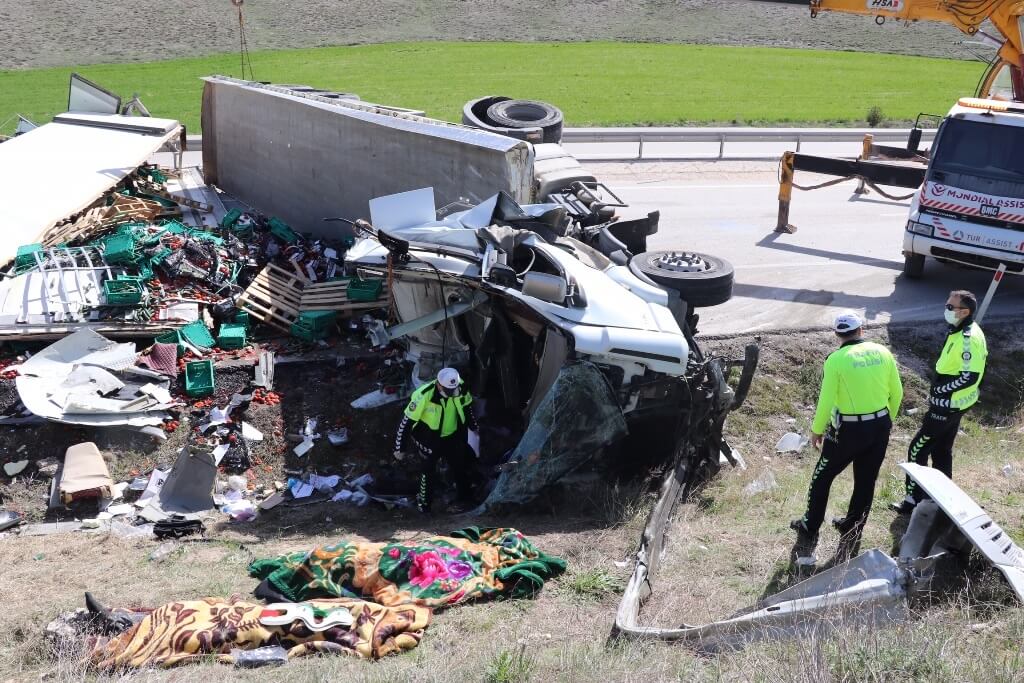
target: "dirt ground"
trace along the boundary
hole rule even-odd
[[[259,50],[419,40],[524,41],[606,40],[833,49],[963,58],[983,49],[957,46],[966,37],[949,26],[929,24],[876,26],[870,17],[823,15],[812,21],[805,3],[782,3],[751,0],[554,0],[542,3],[526,3],[515,0],[447,0],[358,2],[354,0],[247,0],[244,5],[248,49]],[[145,61],[237,51],[239,43],[237,12],[227,0],[169,0],[159,3],[139,3],[126,0],[66,0],[56,3],[45,0],[13,0],[0,7],[0,69]]]
[[[735,653],[703,658],[680,646],[607,642],[615,606],[630,569],[629,561],[654,495],[654,481],[641,479],[563,485],[524,507],[481,518],[329,503],[273,509],[252,523],[212,522],[205,542],[183,543],[161,562],[150,558],[159,543],[151,538],[127,540],[105,533],[0,537],[1,630],[10,640],[0,651],[0,680],[98,680],[69,655],[53,657],[41,640],[40,631],[59,611],[80,606],[86,589],[111,605],[155,605],[167,600],[249,593],[256,584],[244,571],[250,560],[346,539],[410,539],[472,525],[516,526],[545,551],[567,559],[568,573],[548,583],[537,599],[469,605],[438,613],[417,650],[374,664],[327,656],[288,664],[289,681],[337,679],[374,681],[679,680],[750,681],[1023,680],[1024,670],[1012,662],[1024,632],[1024,613],[998,574],[975,557],[954,567],[943,590],[914,605],[909,622],[863,633],[842,625],[802,641],[778,639]],[[645,623],[668,626],[723,618],[787,583],[783,568],[792,536],[786,525],[801,512],[814,452],[778,455],[773,446],[786,431],[808,432],[821,360],[835,345],[828,332],[763,336],[761,367],[746,405],[727,422],[727,437],[747,462],[747,470],[726,469],[676,511],[661,571],[642,616]],[[389,477],[383,468],[398,407],[355,415],[346,402],[375,384],[374,359],[344,341],[315,362],[277,367],[282,406],[252,406],[246,416],[269,437],[257,454],[255,491],[288,470],[310,465],[325,475],[354,466]],[[991,353],[982,402],[965,420],[957,443],[956,478],[1012,537],[1024,541],[1024,465],[1019,458],[1024,439],[1024,344],[1011,323],[986,327]],[[867,336],[891,344],[901,364],[907,395],[878,485],[864,546],[889,550],[904,524],[885,507],[902,493],[897,467],[923,411],[927,368],[943,332],[939,322],[931,326],[875,328]],[[169,461],[188,428],[185,423],[165,444],[49,426],[0,430],[0,460],[57,455],[70,443],[89,437],[114,456],[117,477]],[[319,443],[307,464],[280,450],[290,448],[286,436],[311,415],[352,429],[352,443],[338,448]],[[259,680],[263,676],[207,663],[163,673],[144,672],[127,678],[153,680]],[[38,514],[44,482],[0,477],[0,505]],[[249,367],[221,370],[219,402],[248,380]],[[748,338],[703,339],[704,350],[736,355]],[[840,513],[851,486],[846,475],[834,486],[829,513]],[[776,486],[755,494],[747,487],[770,472]],[[825,530],[819,554],[827,558],[836,540]],[[342,368],[327,357],[339,351],[348,358]]]

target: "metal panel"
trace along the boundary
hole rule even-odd
[[[475,203],[504,190],[521,203],[530,200],[534,151],[529,144],[502,136],[356,101],[335,99],[222,77],[208,77],[203,98],[203,163],[206,180],[266,213],[278,216],[300,231],[320,236],[344,234],[350,230],[338,223],[323,223],[324,217],[365,218],[368,214],[368,201],[373,198],[433,186],[438,204],[444,205],[463,198]]]

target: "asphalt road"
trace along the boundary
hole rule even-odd
[[[778,206],[774,164],[723,162],[712,164],[592,164],[588,165],[635,208],[661,211],[660,232],[649,240],[649,249],[681,248],[711,253],[728,259],[735,267],[734,297],[728,303],[701,310],[700,332],[704,334],[727,334],[827,326],[838,312],[852,308],[874,323],[941,322],[945,298],[950,289],[967,288],[982,298],[991,281],[992,273],[945,265],[928,259],[923,280],[911,281],[902,276],[901,244],[908,202],[892,202],[874,193],[863,196],[852,194],[853,182],[809,192],[794,192],[790,221],[799,228],[795,234],[774,234]],[[1001,283],[988,317],[1016,316],[1024,312],[1024,279],[1008,275]]]

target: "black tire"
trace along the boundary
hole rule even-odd
[[[502,100],[490,105],[487,110],[487,117],[497,125],[512,128],[541,128],[544,135],[544,142],[560,143],[564,118],[562,112],[556,107],[547,103],[539,101],[519,99]]]
[[[906,277],[910,279],[919,279],[923,277],[925,261],[925,256],[921,254],[906,254],[904,262],[903,272]]]
[[[630,264],[659,285],[676,290],[681,297],[693,307],[705,307],[719,305],[731,299],[734,280],[734,268],[728,261],[715,256],[693,252],[673,251],[648,251],[633,257]],[[670,270],[659,263],[665,255],[684,254],[701,258],[705,269],[693,272]]]

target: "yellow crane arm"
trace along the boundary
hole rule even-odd
[[[825,11],[872,16],[909,21],[934,21],[949,24],[969,35],[976,34],[985,20],[991,21],[1005,41],[999,53],[1000,59],[1020,68],[1024,47],[1021,28],[1021,19],[1024,14],[1024,0],[810,0],[811,17]]]

